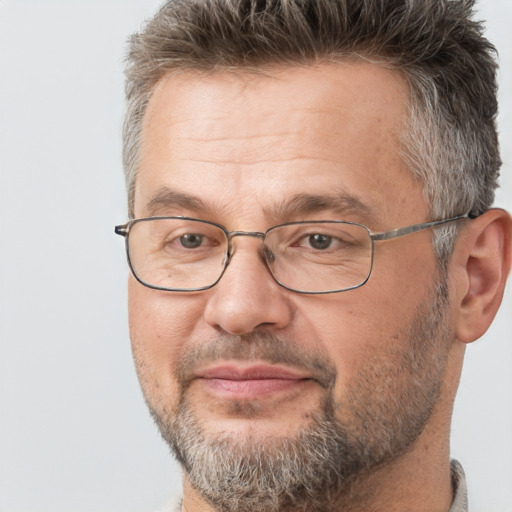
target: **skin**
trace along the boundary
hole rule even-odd
[[[407,113],[408,87],[399,73],[366,62],[269,70],[266,74],[216,72],[205,75],[188,73],[167,77],[157,84],[144,120],[140,166],[135,189],[134,216],[185,215],[216,222],[230,230],[265,231],[268,227],[292,220],[341,219],[363,223],[375,232],[431,220],[421,187],[400,159],[400,135]],[[431,243],[430,230],[377,245],[372,276],[363,287],[344,293],[310,296],[289,292],[275,283],[261,257],[259,240],[240,236],[234,241],[235,253],[222,279],[213,289],[195,293],[174,293],[152,290],[129,278],[130,331],[137,369],[146,400],[153,409],[173,412],[178,407],[179,387],[174,370],[184,353],[220,335],[248,335],[266,331],[291,341],[299,350],[327,358],[337,371],[333,394],[340,403],[369,360],[392,364],[389,348],[406,343],[400,327],[411,323],[419,306],[428,302],[430,290],[439,273]],[[449,433],[451,413],[462,364],[465,345],[485,332],[499,305],[510,262],[510,217],[497,210],[484,215],[464,228],[449,267],[450,308],[447,314],[452,329],[440,397],[427,426],[407,454],[358,483],[354,496],[366,496],[364,511],[448,511],[452,498],[449,470]],[[219,391],[202,377],[190,383],[188,400],[206,432],[214,436],[220,432],[261,443],[276,436],[293,437],[319,407],[324,390],[307,370],[290,367],[302,379],[289,385],[264,390],[260,384]],[[306,193],[321,197],[346,196],[358,199],[367,208],[323,208],[313,211],[282,208],[294,197]],[[190,512],[213,510],[189,484],[184,476],[184,509]],[[243,361],[222,361],[242,371],[250,364]],[[194,197],[203,203],[178,201],[176,193]],[[250,400],[259,410],[233,406]],[[211,367],[205,362],[195,369],[198,375]]]

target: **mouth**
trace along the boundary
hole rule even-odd
[[[245,366],[238,364],[225,364],[204,369],[198,373],[197,377],[203,384],[208,392],[218,397],[242,400],[258,399],[289,392],[298,391],[305,385],[315,380],[299,372],[284,367],[268,365],[257,365]]]

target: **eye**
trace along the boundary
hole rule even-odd
[[[289,245],[297,248],[308,249],[315,252],[334,252],[345,251],[355,243],[354,237],[344,230],[331,228],[319,232],[311,231],[301,234]]]
[[[314,249],[319,250],[323,250],[327,249],[332,246],[333,241],[333,237],[323,234],[317,234],[307,235],[307,241],[308,245]]]
[[[189,249],[193,249],[202,246],[204,242],[205,236],[200,234],[194,233],[188,233],[179,237],[179,242],[182,247]]]

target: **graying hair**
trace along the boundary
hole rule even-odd
[[[155,85],[165,75],[190,70],[207,72],[216,69],[260,69],[276,66],[284,67],[361,58],[397,69],[406,77],[411,91],[410,114],[402,139],[404,161],[423,185],[433,220],[469,212],[476,215],[485,211],[492,205],[501,163],[496,130],[497,100],[495,49],[483,35],[483,24],[472,19],[475,0],[168,0],[138,35],[131,36],[127,58],[126,75],[127,108],[123,136],[123,159],[129,198],[129,212],[133,215],[133,196],[138,165],[143,117]],[[457,227],[436,231],[436,249],[439,260],[445,260],[451,252]]]

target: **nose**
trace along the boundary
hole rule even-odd
[[[241,335],[248,334],[262,328],[282,329],[288,325],[292,318],[292,307],[290,299],[290,292],[278,285],[271,275],[261,253],[262,246],[261,240],[244,236],[231,241],[234,250],[229,264],[217,285],[209,291],[209,295],[204,312],[204,317],[206,322],[216,328],[233,335]]]

